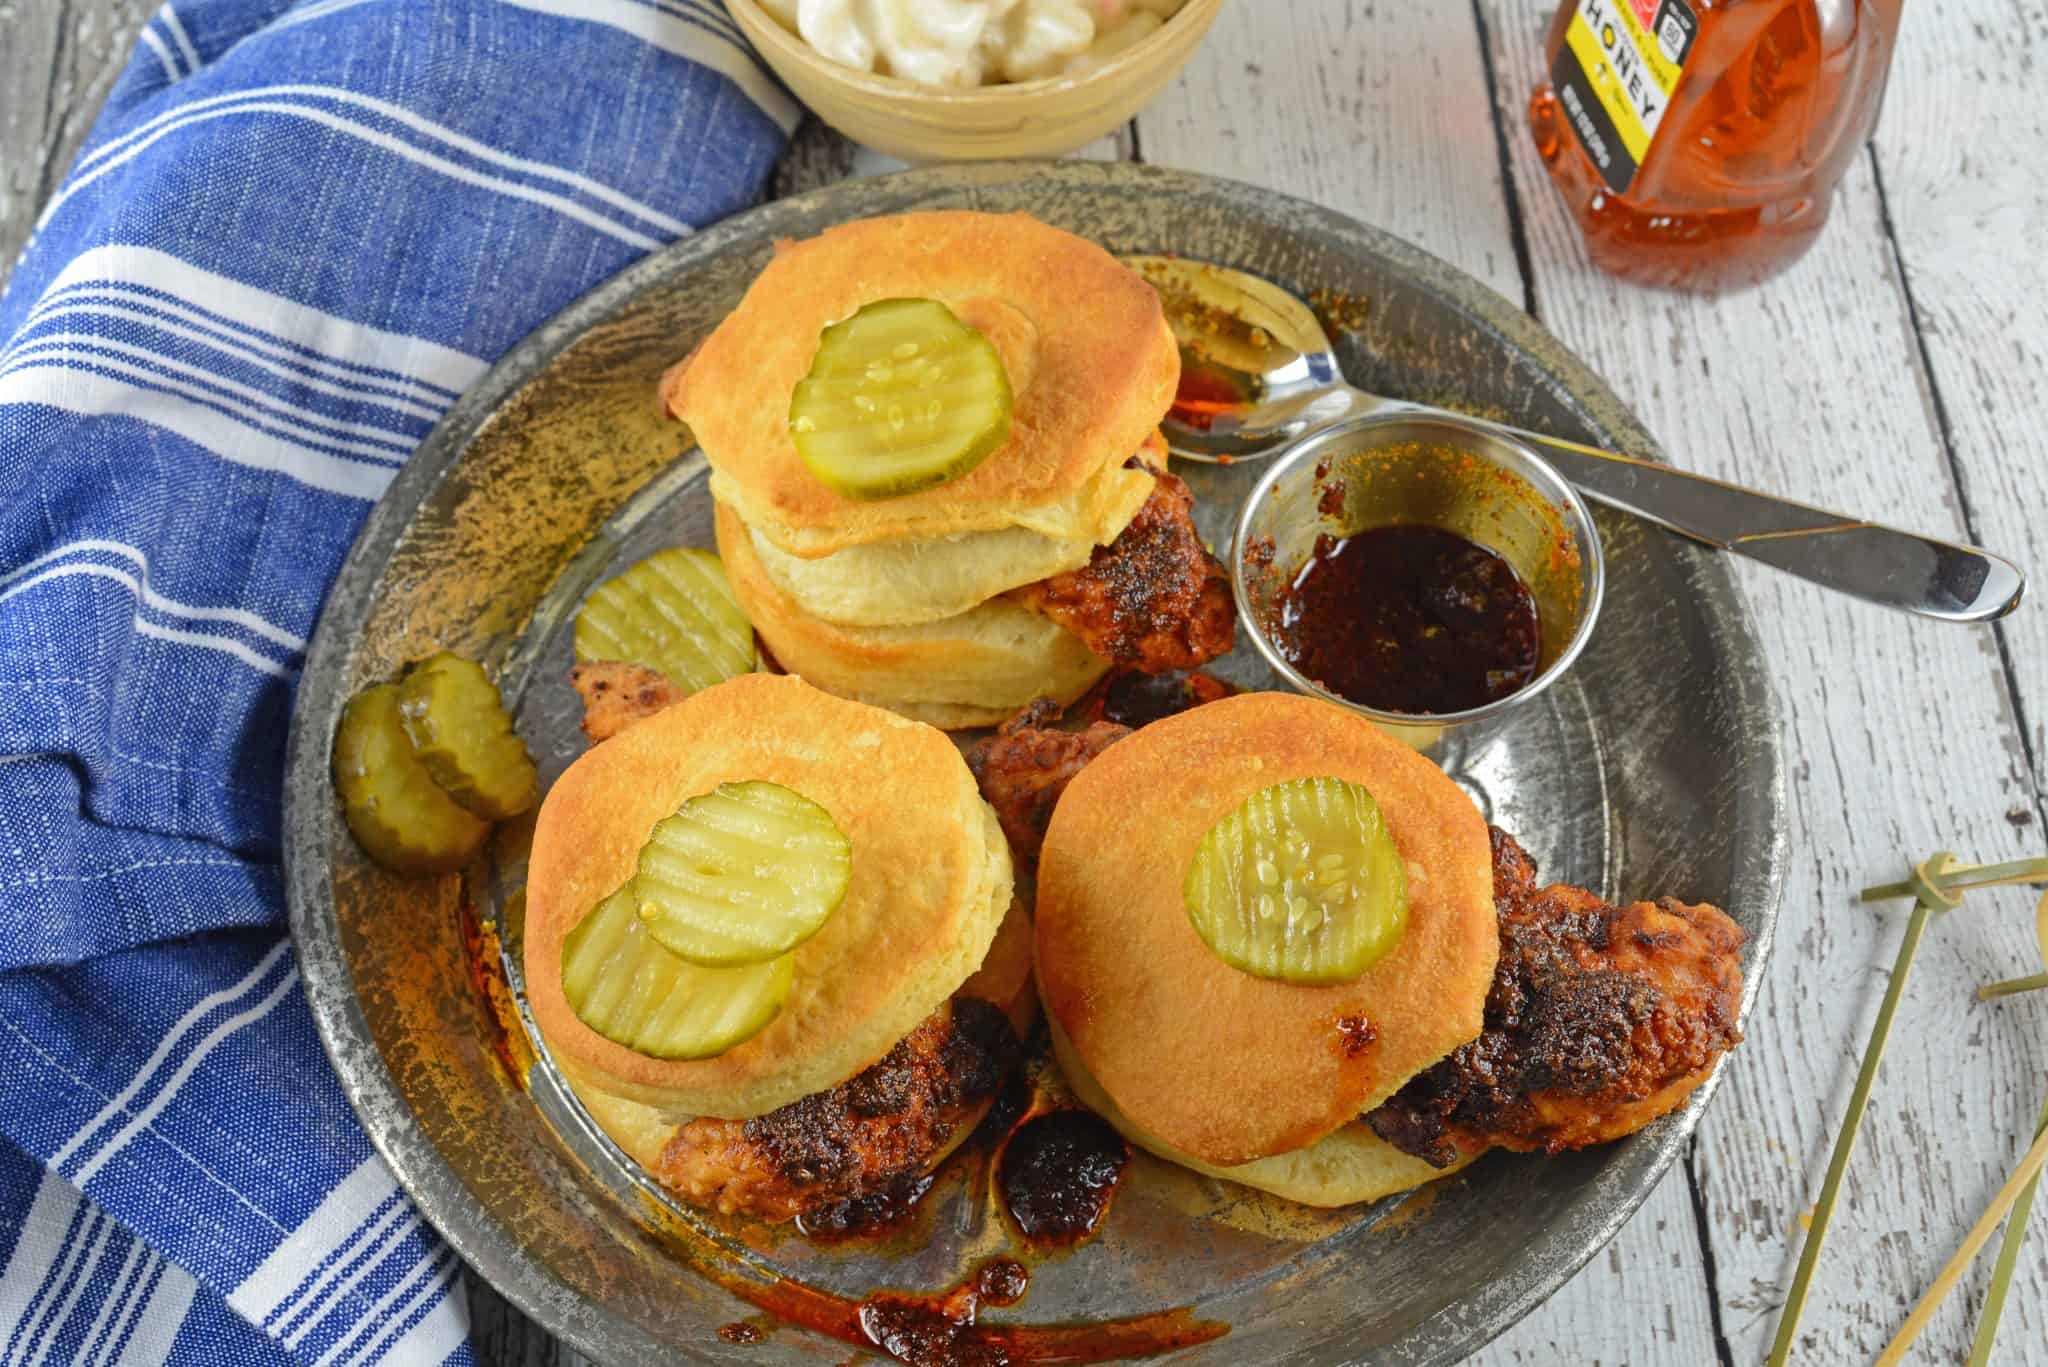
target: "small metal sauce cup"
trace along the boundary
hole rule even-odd
[[[1484,424],[1445,414],[1396,411],[1344,422],[1307,438],[1278,457],[1251,493],[1241,512],[1230,559],[1237,610],[1262,657],[1294,688],[1357,712],[1420,751],[1431,752],[1453,730],[1469,741],[1536,697],[1572,665],[1590,637],[1605,589],[1601,541],[1585,504],[1572,487],[1522,441]],[[1307,678],[1288,660],[1270,633],[1279,618],[1282,593],[1312,555],[1319,534],[1340,538],[1380,526],[1420,524],[1451,531],[1504,557],[1531,590],[1538,614],[1540,651],[1537,675],[1516,692],[1480,707],[1440,715],[1387,712],[1354,702]]]

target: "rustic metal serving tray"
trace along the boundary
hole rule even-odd
[[[291,913],[313,1014],[342,1080],[372,1138],[427,1216],[473,1266],[538,1322],[605,1363],[840,1363],[847,1346],[791,1328],[743,1346],[715,1334],[754,1309],[729,1289],[789,1279],[855,1299],[880,1287],[942,1290],[1005,1242],[971,1174],[943,1179],[912,1232],[890,1245],[819,1246],[756,1226],[707,1220],[668,1202],[589,1125],[531,1039],[519,1000],[518,919],[524,836],[509,827],[461,879],[403,882],[369,867],[343,828],[326,774],[333,725],[350,692],[441,646],[492,666],[549,781],[580,751],[566,625],[584,590],[619,564],[662,545],[711,543],[701,458],[655,408],[654,380],[735,304],[778,240],[862,216],[938,206],[1027,211],[1123,252],[1174,253],[1252,270],[1301,293],[1336,291],[1352,329],[1337,336],[1346,375],[1366,389],[1475,411],[1571,438],[1647,453],[1654,445],[1601,382],[1520,311],[1439,260],[1328,210],[1230,182],[1130,165],[1065,163],[946,168],[846,183],[751,212],[674,245],[574,304],[508,355],[427,439],[370,518],[330,596],[301,680],[290,745],[285,832]],[[1138,1158],[1098,1239],[1036,1266],[1028,1299],[987,1318],[1036,1323],[1141,1315],[1183,1306],[1231,1332],[1174,1360],[1207,1363],[1447,1363],[1463,1357],[1542,1301],[1614,1234],[1673,1161],[1714,1089],[1710,1083],[1683,1112],[1621,1144],[1552,1159],[1497,1155],[1413,1198],[1319,1214]],[[1783,768],[1776,711],[1747,615],[1723,563],[1670,535],[1603,513],[1611,576],[1602,623],[1576,671],[1504,732],[1443,756],[1449,770],[1539,857],[1545,874],[1631,897],[1673,894],[1723,904],[1748,931],[1746,1009],[1769,954],[1785,859]],[[1255,467],[1190,469],[1217,545]],[[1246,646],[1221,671],[1251,686],[1270,681]]]

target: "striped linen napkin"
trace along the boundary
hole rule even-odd
[[[358,1127],[316,1040],[283,922],[279,861],[282,748],[296,680],[324,594],[370,505],[447,406],[528,330],[639,256],[754,201],[797,113],[714,0],[178,0],[155,15],[0,303],[0,1364],[469,1362],[467,1315],[455,1256],[416,1213]]]

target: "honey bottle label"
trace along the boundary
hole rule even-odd
[[[1646,156],[1690,56],[1701,22],[1688,0],[1579,0],[1551,72],[1559,106],[1607,185],[1618,194],[1627,192]]]

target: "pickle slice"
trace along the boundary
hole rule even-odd
[[[463,866],[489,835],[490,825],[452,800],[434,781],[414,750],[401,716],[399,687],[382,683],[362,690],[347,702],[337,728],[332,758],[332,774],[349,828],[365,852],[378,865],[401,873],[447,873]]]
[[[738,968],[708,968],[682,960],[656,944],[636,912],[637,893],[630,880],[583,917],[564,940],[561,978],[566,1001],[580,1020],[607,1039],[650,1057],[678,1060],[714,1057],[756,1035],[777,1015],[788,995],[793,978],[793,959],[786,955]]]
[[[445,650],[412,667],[398,684],[403,723],[419,759],[435,783],[467,810],[488,820],[503,820],[532,808],[537,798],[537,771],[525,746],[513,730],[498,690],[478,664]]]
[[[751,964],[784,954],[817,932],[844,897],[850,873],[850,846],[825,809],[788,788],[761,780],[724,784],[685,803],[677,814],[658,823],[641,852],[635,881],[639,915],[656,941],[674,954],[706,967]]]
[[[621,574],[597,586],[579,611],[573,637],[578,661],[625,661],[658,671],[686,695],[755,669],[756,655],[752,627],[733,594],[717,555],[701,549],[670,549],[641,560]]]
[[[899,298],[875,302],[823,331],[810,373],[795,386],[788,420],[796,451],[815,476],[844,498],[867,500],[898,496],[938,485],[967,473],[1003,443],[1009,432],[1013,400],[1003,362],[991,342],[936,300]]]
[[[1192,924],[1207,946],[1231,965],[1256,976],[1301,984],[1330,984],[1356,978],[1393,947],[1405,929],[1407,910],[1406,870],[1372,794],[1362,786],[1330,776],[1295,779],[1257,791],[1213,826],[1198,846],[1183,887]]]

